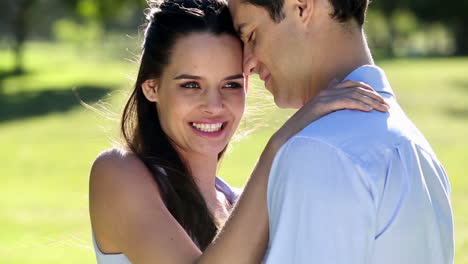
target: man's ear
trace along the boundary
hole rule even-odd
[[[294,7],[294,15],[300,19],[300,21],[306,25],[309,24],[311,18],[313,14],[315,4],[315,0],[293,0],[294,4],[293,9]]]
[[[148,100],[152,102],[158,102],[159,98],[158,93],[158,84],[159,84],[157,79],[147,79],[141,86],[142,90],[144,94],[147,99]]]

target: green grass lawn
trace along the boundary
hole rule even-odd
[[[0,263],[95,263],[92,246],[88,210],[88,178],[90,166],[95,156],[102,150],[112,146],[112,140],[118,136],[118,120],[123,102],[132,84],[131,78],[136,70],[136,65],[126,60],[131,54],[117,55],[103,54],[98,51],[81,51],[61,45],[35,43],[29,44],[26,63],[28,74],[21,76],[8,76],[8,70],[11,66],[12,55],[6,51],[0,51],[0,209]],[[453,191],[452,196],[456,229],[456,263],[468,263],[468,202],[468,181],[463,173],[468,169],[468,58],[436,58],[432,59],[403,59],[378,62],[386,71],[400,102],[408,114],[427,137],[446,168],[450,177]],[[223,162],[219,175],[235,186],[243,186],[269,136],[293,112],[276,109],[271,99],[257,80],[253,80],[248,99],[248,113],[237,136]],[[100,114],[80,105],[72,90],[76,91],[83,100],[102,110]]]

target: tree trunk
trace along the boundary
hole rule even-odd
[[[385,43],[385,47],[384,49],[386,58],[387,57],[395,57],[395,52],[393,43],[394,43],[396,36],[397,36],[395,26],[392,17],[392,13],[389,12],[384,14],[385,20],[386,20],[388,29],[389,37],[388,41]]]
[[[14,46],[15,60],[14,72],[17,73],[21,73],[24,71],[23,64],[23,50],[24,44],[26,37],[26,22],[24,16],[23,16],[18,13],[16,17],[15,18],[14,28],[15,40]]]
[[[23,57],[24,44],[28,33],[29,19],[29,12],[35,0],[18,0],[13,3],[13,22],[15,41],[14,46],[15,60],[14,73],[20,73],[24,72]]]
[[[462,22],[464,23],[459,24],[455,31],[455,45],[456,43],[455,55],[460,56],[467,56],[468,54],[468,29],[467,27],[468,23],[468,19],[466,19],[467,21]]]

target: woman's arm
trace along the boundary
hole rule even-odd
[[[232,214],[222,230],[212,244],[203,254],[197,263],[207,264],[216,263],[260,263],[264,255],[268,240],[267,184],[271,166],[277,151],[288,139],[312,122],[327,114],[340,109],[352,109],[364,111],[370,111],[374,109],[384,112],[388,110],[388,106],[382,97],[365,84],[351,81],[347,81],[324,90],[292,116],[275,134],[270,140],[264,150]]]
[[[280,144],[275,144],[270,141],[264,150],[245,188],[230,217],[225,225],[214,241],[207,249],[196,263],[208,264],[221,263],[225,264],[234,263],[260,263],[263,257],[268,241],[268,223],[267,200],[266,196],[267,190],[268,177],[272,163],[277,151],[276,147]]]

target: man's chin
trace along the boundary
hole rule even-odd
[[[286,101],[288,100],[284,100],[284,98],[280,98],[280,96],[277,96],[273,95],[274,100],[276,105],[277,106],[282,109],[286,109],[291,108],[290,104]]]
[[[279,96],[272,95],[274,96],[274,101],[278,108],[285,109],[298,109],[302,106],[298,106],[297,104],[293,104],[293,103],[289,101],[284,98],[282,98]]]

